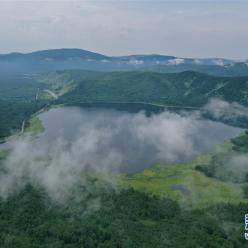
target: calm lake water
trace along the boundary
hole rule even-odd
[[[226,140],[238,135],[244,130],[239,128],[230,126],[223,123],[200,119],[194,114],[189,113],[185,116],[160,109],[153,114],[152,110],[147,113],[140,111],[139,107],[131,108],[135,111],[122,111],[125,109],[100,108],[93,106],[84,106],[84,108],[80,107],[70,107],[54,108],[40,114],[39,117],[42,121],[46,131],[40,135],[34,142],[33,146],[38,148],[43,147],[56,153],[63,153],[67,152],[76,157],[77,163],[81,163],[85,166],[102,167],[129,173],[140,171],[156,163],[166,164],[171,163],[185,162],[190,160],[195,156],[201,153],[210,151],[214,149],[216,145],[221,144]]]

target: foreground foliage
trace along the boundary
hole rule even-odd
[[[66,203],[59,205],[54,202],[40,189],[36,189],[29,185],[22,191],[13,195],[6,201],[0,201],[0,247],[5,248],[46,248],[51,247],[55,248],[64,247],[142,247],[208,247],[246,247],[242,230],[243,215],[248,206],[244,204],[234,205],[227,204],[207,209],[186,211],[180,208],[176,202],[169,199],[162,199],[132,190],[124,190],[119,193],[112,191],[101,192],[98,209],[91,212],[89,208],[86,214],[84,204]]]

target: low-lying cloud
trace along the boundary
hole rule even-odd
[[[245,107],[235,102],[230,103],[226,101],[220,99],[214,98],[215,99],[211,99],[208,104],[204,107],[204,110],[207,111],[213,115],[213,117],[217,118],[218,119],[224,119],[228,120],[229,119],[233,119],[243,117],[248,117],[248,109]]]
[[[12,152],[2,164],[0,179],[0,195],[5,198],[11,193],[24,187],[29,182],[42,187],[53,197],[57,199],[64,199],[70,195],[70,191],[78,184],[84,184],[84,175],[88,170],[100,173],[105,180],[114,185],[113,177],[108,177],[111,172],[134,172],[142,170],[156,163],[167,164],[189,160],[201,152],[211,150],[214,145],[221,143],[226,139],[237,135],[241,130],[223,124],[205,120],[199,120],[197,114],[190,114],[186,116],[169,112],[165,112],[147,117],[144,112],[133,114],[109,110],[84,110],[77,108],[58,108],[42,114],[41,118],[46,128],[45,133],[35,140],[29,137],[23,138],[12,143]]]

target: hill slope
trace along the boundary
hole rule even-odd
[[[77,87],[73,90],[61,97],[58,101],[60,103],[65,103],[74,104],[86,102],[142,102],[166,105],[191,106],[200,107],[207,103],[209,99],[217,97],[225,100],[229,102],[235,101],[244,105],[248,105],[248,77],[238,77],[234,78],[222,77],[216,77],[194,72],[187,72],[170,74],[166,74],[150,72],[114,72],[112,73],[104,73],[92,78],[77,79],[78,81]]]

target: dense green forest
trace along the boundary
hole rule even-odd
[[[6,74],[0,74],[0,98],[1,100],[12,101],[19,101],[23,102],[24,101],[26,102],[35,101],[38,88],[43,90],[44,86],[44,85],[33,78],[34,76],[35,75],[21,74],[8,74],[4,73]]]
[[[28,121],[28,120],[32,114],[36,112],[44,106],[44,102],[16,102],[4,101],[0,100],[0,117],[1,115],[0,122],[0,140],[8,136],[16,133],[17,132],[21,131],[22,127],[22,124],[25,119],[27,125]]]
[[[234,78],[209,76],[204,74],[193,72],[185,72],[172,74],[168,74],[149,72],[124,72],[102,73],[92,78],[83,78],[80,81],[79,71],[77,74],[77,86],[72,90],[63,95],[60,99],[57,100],[57,103],[76,104],[84,102],[139,102],[152,103],[166,105],[191,106],[200,107],[207,103],[209,99],[216,97],[221,98],[229,102],[235,101],[246,106],[248,103],[247,93],[248,85],[248,77],[240,77]]]
[[[21,130],[23,121],[25,120],[27,125],[29,119],[32,114],[36,112],[43,107],[45,103],[41,100],[37,101],[36,96],[38,89],[43,89],[43,84],[33,79],[31,75],[17,74],[10,74],[2,73],[0,76],[0,133],[0,140]]]
[[[81,204],[72,202],[61,205],[56,204],[48,198],[42,190],[28,185],[24,190],[5,201],[0,201],[0,247],[5,248],[46,248],[51,247],[56,248],[65,247],[69,248],[86,247],[124,247],[128,248],[135,247],[184,247],[188,248],[197,247],[229,247],[247,247],[244,237],[242,221],[248,205],[242,204],[233,205],[227,204],[220,205],[205,209],[185,210],[179,206],[177,202],[167,199],[163,199],[133,190],[123,190],[118,193],[112,191],[100,192],[99,209],[94,210],[84,213],[85,207],[85,202],[95,195],[88,196]]]

